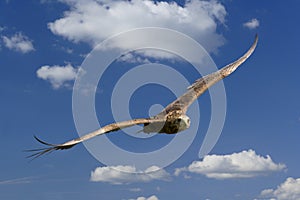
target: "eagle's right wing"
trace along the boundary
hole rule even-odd
[[[32,152],[33,152],[33,154],[28,156],[30,158],[36,158],[44,154],[54,152],[52,151],[59,150],[63,150],[71,148],[79,143],[100,135],[115,131],[132,126],[142,124],[148,124],[160,122],[164,122],[164,119],[146,118],[138,118],[140,119],[135,119],[121,122],[113,123],[105,126],[99,129],[85,135],[76,139],[71,140],[67,142],[60,144],[52,144],[45,142],[34,136],[37,141],[49,147],[39,149],[27,150],[25,151]]]

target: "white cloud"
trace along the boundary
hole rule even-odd
[[[275,189],[267,189],[262,191],[261,193],[261,197],[279,200],[299,200],[300,198],[300,178],[295,179],[290,177],[288,178],[287,178],[285,182],[280,185]]]
[[[59,65],[50,66],[46,65],[39,68],[36,73],[39,78],[49,81],[54,89],[57,89],[63,86],[68,86],[68,82],[74,80],[76,77],[77,73],[77,69],[72,66],[73,65],[68,64],[65,66],[57,66]]]
[[[146,58],[141,57],[143,56],[132,54],[134,53],[127,53],[119,57],[117,61],[121,62],[134,63],[142,63],[140,64],[150,63],[150,61]]]
[[[153,180],[162,180],[166,181],[170,180],[170,174],[164,170],[154,166],[148,168],[144,171],[139,171],[133,166],[124,166],[118,165],[120,166],[111,166],[99,167],[92,171],[91,174],[90,180],[96,182],[107,182],[113,184],[125,184],[135,182],[149,182]]]
[[[19,32],[20,33],[17,33],[11,37],[3,36],[2,37],[3,42],[5,46],[9,49],[17,51],[23,53],[27,53],[31,51],[35,50],[33,46],[32,41],[26,36]]]
[[[215,0],[210,1],[196,0],[186,1],[183,7],[173,2],[142,0],[123,1],[75,0],[62,0],[70,6],[70,10],[66,11],[63,17],[48,24],[49,29],[55,34],[62,36],[72,41],[76,42],[83,41],[94,45],[113,35],[135,28],[148,27],[160,27],[173,29],[184,33],[192,37],[202,44],[210,52],[217,50],[224,42],[223,36],[217,33],[217,27],[219,23],[224,23],[226,14],[226,10],[222,4]],[[127,45],[131,45],[123,41]]]
[[[234,153],[229,155],[211,155],[205,156],[202,161],[195,161],[187,167],[183,168],[179,168],[175,170],[175,175],[178,176],[181,172],[185,172],[185,171],[193,173],[202,174],[210,178],[220,179],[241,178],[248,178],[268,174],[268,173],[282,170],[287,167],[283,164],[278,164],[274,163],[269,155],[265,157],[258,155],[252,149],[247,151],[243,151],[238,153]]]
[[[260,24],[258,19],[254,18],[250,20],[249,21],[244,23],[243,26],[249,28],[250,29],[254,29],[258,27],[259,27]]]
[[[131,200],[159,200],[157,196],[153,195],[147,198],[145,197],[139,197],[136,199],[128,199]]]
[[[140,188],[130,188],[129,191],[134,192],[141,192],[143,190]]]

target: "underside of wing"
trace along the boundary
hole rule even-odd
[[[132,126],[140,124],[149,124],[154,123],[161,122],[165,119],[147,118],[139,118],[141,119],[136,119],[115,123],[113,123],[105,126],[99,129],[85,135],[79,138],[71,140],[67,142],[60,144],[52,144],[45,142],[34,136],[35,139],[40,143],[47,146],[46,148],[43,148],[28,150],[25,151],[29,152],[33,153],[27,157],[29,158],[33,158],[34,159],[45,154],[47,154],[57,150],[63,150],[71,148],[76,145],[82,142],[97,136],[111,132],[115,131]]]
[[[254,51],[256,47],[258,40],[258,36],[256,35],[254,42],[247,52],[241,57],[235,61],[227,65],[219,70],[215,72],[205,76],[195,81],[195,83],[188,87],[188,91],[181,96],[176,100],[167,106],[162,113],[167,113],[171,112],[175,110],[181,110],[183,114],[184,113],[186,112],[188,107],[202,94],[210,87],[219,81],[228,76],[233,72],[243,63],[249,58]]]

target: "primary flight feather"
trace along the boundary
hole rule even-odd
[[[233,72],[244,62],[248,59],[255,49],[258,41],[258,36],[256,35],[254,42],[248,51],[241,57],[235,61],[227,65],[219,70],[215,72],[205,76],[195,81],[196,82],[187,88],[187,92],[171,103],[161,112],[153,117],[136,119],[120,122],[113,123],[105,126],[99,129],[87,134],[79,138],[71,140],[67,142],[60,144],[53,144],[47,143],[34,136],[37,141],[47,146],[46,148],[42,148],[38,149],[28,150],[30,152],[34,153],[28,157],[36,158],[40,156],[51,152],[57,150],[62,150],[71,148],[77,144],[97,136],[132,126],[136,125],[143,124],[144,126],[142,131],[146,133],[158,132],[159,133],[174,134],[189,128],[190,124],[190,120],[186,113],[189,106],[202,94],[211,86],[224,78],[228,76]]]

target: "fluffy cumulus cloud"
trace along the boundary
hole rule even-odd
[[[291,178],[287,178],[285,182],[280,185],[275,189],[267,189],[262,191],[261,193],[261,197],[264,198],[280,200],[299,200],[300,198],[300,178],[295,179],[290,177]]]
[[[6,47],[9,49],[17,51],[23,53],[27,53],[31,51],[35,50],[33,46],[32,41],[26,36],[19,32],[10,37],[4,36],[2,36],[2,39],[5,46]]]
[[[71,81],[75,79],[77,74],[77,71],[79,71],[70,64],[66,64],[68,65],[62,66],[57,65],[51,66],[46,65],[39,68],[36,73],[38,78],[40,78],[44,80],[49,81],[54,89],[57,89],[64,86],[69,86],[69,81]]]
[[[131,200],[159,200],[157,196],[153,195],[147,198],[148,197],[139,197],[135,199],[128,199]]]
[[[118,165],[120,166],[111,166],[99,167],[92,171],[91,174],[90,180],[96,182],[107,182],[113,184],[126,184],[134,182],[149,182],[153,180],[162,180],[166,181],[170,180],[170,174],[164,170],[159,168],[155,166],[150,167],[144,171],[140,171],[138,170],[133,166],[124,166]]]
[[[243,26],[249,28],[250,29],[254,29],[258,27],[259,27],[260,24],[258,19],[254,18],[250,20],[249,21],[244,23]]]
[[[49,29],[55,34],[62,36],[72,41],[76,42],[83,41],[94,45],[113,35],[135,28],[148,27],[160,27],[173,29],[184,33],[194,38],[204,46],[209,51],[215,51],[219,46],[223,45],[224,39],[222,35],[216,32],[218,24],[223,24],[226,15],[226,11],[223,5],[216,0],[207,1],[201,0],[194,0],[188,1],[182,6],[173,1],[169,2],[163,1],[139,0],[123,1],[76,0],[61,0],[65,2],[70,8],[62,17],[48,24]]]
[[[278,164],[274,163],[269,155],[265,157],[256,154],[256,152],[252,150],[244,151],[238,153],[234,153],[229,155],[209,155],[205,157],[202,161],[195,161],[187,167],[183,168],[179,168],[175,170],[175,175],[179,176],[178,175],[182,172],[189,172],[193,173],[202,174],[210,178],[219,179],[242,178],[248,178],[268,174],[268,173],[282,170],[286,168],[284,164]]]

